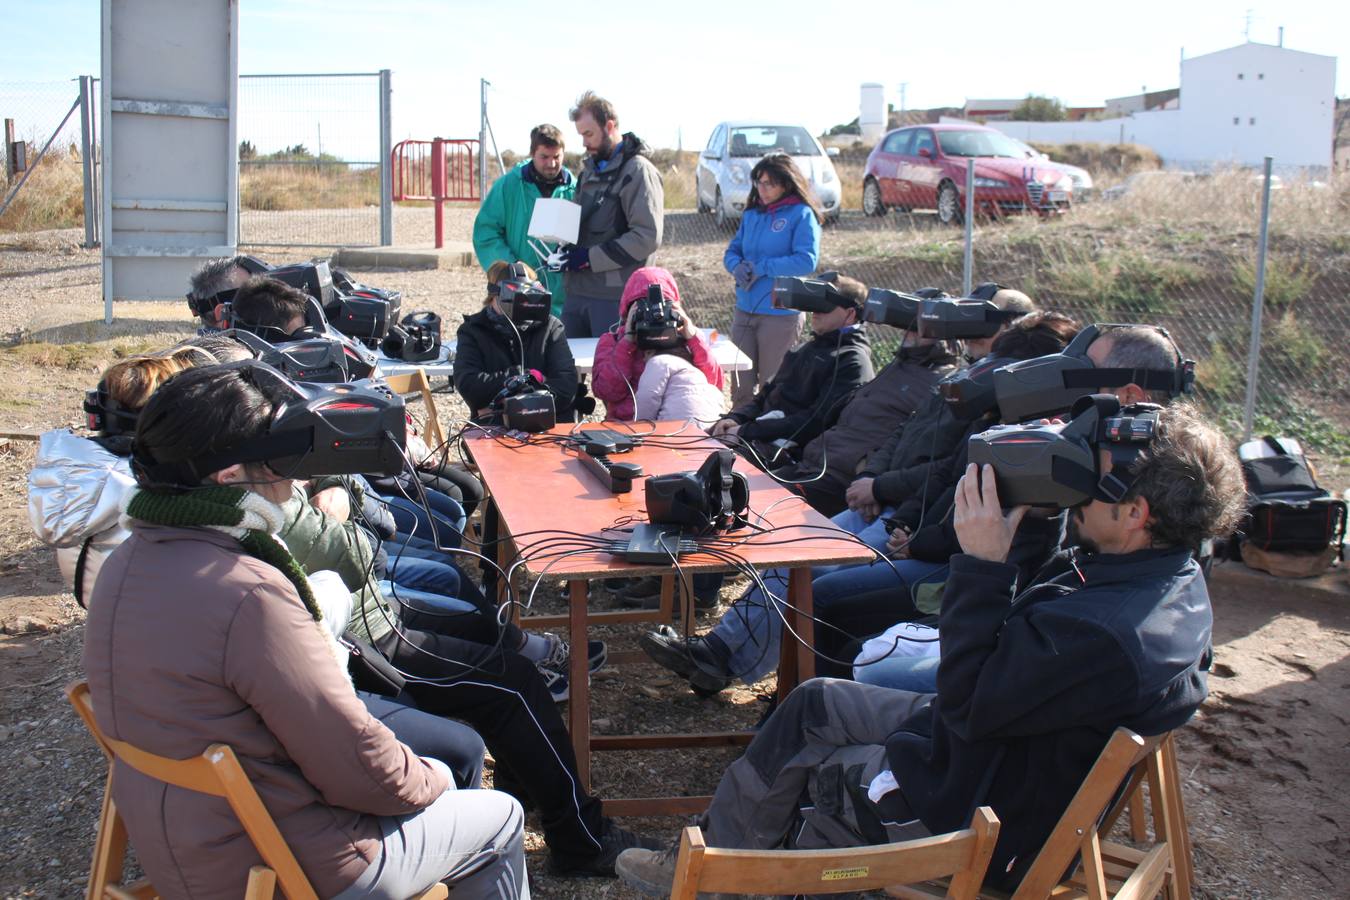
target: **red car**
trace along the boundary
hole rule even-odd
[[[906,211],[918,208],[937,210],[939,220],[945,224],[958,224],[964,217],[967,159],[975,158],[975,204],[978,215],[995,216],[1032,211],[1045,215],[1067,210],[1072,200],[1073,179],[1046,160],[1028,159],[1024,148],[997,130],[976,125],[951,124],[912,126],[888,132],[869,155],[865,169],[862,206],[866,215],[881,216],[890,208]]]

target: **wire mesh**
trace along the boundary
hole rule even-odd
[[[60,125],[79,95],[78,81],[69,80],[52,82],[0,82],[0,119],[14,120],[14,140],[26,143],[26,166],[36,168],[0,219],[0,231],[25,231],[78,227],[83,223],[83,188],[80,150],[81,140],[79,110]],[[1,138],[0,169],[1,201],[22,176],[21,172],[9,178],[11,149]],[[45,156],[39,164],[36,157],[58,127],[59,131]]]
[[[327,247],[379,244],[380,160],[379,75],[375,73],[332,75],[244,75],[239,80],[240,202],[240,245],[301,246]]]

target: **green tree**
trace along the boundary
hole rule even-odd
[[[1018,121],[1063,121],[1066,117],[1064,106],[1058,99],[1036,95],[1029,95],[1010,112],[1010,119]]]
[[[238,157],[240,161],[247,161],[255,159],[257,156],[256,146],[249,141],[245,140],[240,142],[238,152]]]

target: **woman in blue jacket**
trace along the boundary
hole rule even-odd
[[[764,157],[751,171],[751,188],[740,224],[724,255],[724,265],[736,282],[736,300],[731,339],[752,361],[752,370],[739,376],[733,391],[733,408],[750,400],[759,386],[766,384],[777,372],[784,357],[800,335],[803,316],[799,311],[774,309],[772,301],[772,283],[775,276],[808,276],[815,271],[819,257],[822,213],[801,171],[787,154],[777,153]]]

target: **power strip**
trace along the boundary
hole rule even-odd
[[[631,493],[634,479],[643,476],[642,466],[634,463],[615,463],[610,461],[606,454],[594,454],[588,451],[577,454],[584,466],[613,494]]]

